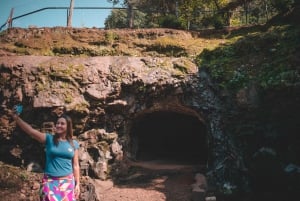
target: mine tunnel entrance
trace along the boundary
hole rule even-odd
[[[161,160],[174,163],[181,164],[197,165],[199,164],[204,165],[207,161],[207,154],[208,152],[206,140],[207,134],[206,128],[203,122],[199,120],[196,116],[183,114],[175,112],[154,112],[142,116],[135,120],[131,132],[132,145],[136,159],[140,161]]]

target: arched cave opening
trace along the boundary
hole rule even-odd
[[[197,165],[206,165],[208,152],[207,143],[207,132],[205,124],[196,116],[173,112],[159,111],[161,112],[156,112],[145,114],[135,119],[131,132],[131,147],[133,154],[138,161],[143,161],[158,160],[180,164]]]

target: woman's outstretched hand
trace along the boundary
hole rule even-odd
[[[45,143],[46,139],[46,134],[36,129],[32,128],[32,126],[20,118],[19,116],[21,113],[23,109],[22,105],[16,105],[12,110],[10,109],[6,109],[6,110],[8,113],[14,120],[19,127],[26,133],[36,140],[42,143]]]
[[[17,115],[16,111],[13,109],[7,109],[6,107],[5,112],[15,120],[17,119],[19,115]]]

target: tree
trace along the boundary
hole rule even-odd
[[[129,28],[133,28],[134,22],[134,8],[139,2],[139,0],[127,0],[128,12],[127,11],[128,20],[128,24]]]
[[[201,0],[183,0],[182,2],[181,0],[181,5],[179,7],[179,11],[180,11],[179,15],[185,25],[186,29],[188,30],[190,29],[190,25],[191,21],[193,18],[193,13],[197,10],[199,3],[200,5]]]
[[[104,25],[105,23],[105,28],[109,29],[118,28],[126,28],[127,26],[127,16],[125,11],[124,10],[114,9],[110,12],[112,13],[106,18]]]
[[[134,7],[139,4],[140,0],[124,0],[122,4],[127,6],[127,14],[128,20],[127,18],[128,23],[128,27],[131,28],[133,28],[134,24]],[[106,0],[109,2],[114,4],[112,5],[115,5],[121,2],[119,1],[121,0]]]
[[[272,0],[272,4],[276,10],[280,13],[282,13],[286,12],[292,8],[295,3],[296,2],[300,0]]]
[[[225,26],[231,26],[231,22],[237,25],[244,23],[258,23],[262,20],[260,19],[267,20],[275,14],[275,8],[279,12],[289,10],[298,0],[122,0],[107,0],[115,4],[120,3],[127,7],[127,17],[128,27],[132,28],[136,26],[134,22],[134,16],[138,10],[145,14],[145,18],[147,18],[149,23],[147,27],[155,26],[159,25],[163,27],[168,23],[169,23],[168,27],[178,24],[181,24],[178,28],[184,27],[188,29],[213,26],[216,28],[221,28]]]
[[[121,2],[119,1],[121,0],[107,0],[107,2],[114,4],[112,5],[116,5]]]
[[[105,23],[105,28],[109,29],[118,28],[127,28],[128,26],[128,19],[127,14],[129,13],[123,9],[113,9],[111,13],[106,19],[104,25]],[[133,22],[133,28],[142,28],[147,27],[147,19],[145,13],[143,13],[137,10],[134,10],[134,13],[135,19]]]

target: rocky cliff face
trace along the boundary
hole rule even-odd
[[[5,108],[10,108],[17,103],[22,103],[24,107],[23,118],[37,128],[51,133],[56,117],[65,112],[73,117],[75,133],[81,144],[81,157],[82,167],[86,167],[88,171],[92,171],[97,178],[105,179],[108,173],[117,169],[110,170],[109,164],[122,161],[126,157],[143,159],[158,154],[160,158],[177,157],[178,161],[184,158],[191,158],[189,162],[200,164],[214,163],[217,158],[207,156],[208,150],[221,154],[222,150],[231,148],[225,146],[219,147],[209,146],[207,142],[208,138],[216,140],[223,135],[220,125],[221,114],[218,109],[221,104],[208,86],[207,81],[208,76],[204,72],[199,74],[197,66],[186,58],[120,57],[94,57],[82,58],[38,56],[12,56],[1,58],[1,70],[2,86],[1,90],[2,108],[1,122],[2,138],[1,154],[4,161],[26,165],[33,161],[42,162],[42,151],[38,150],[39,156],[32,156],[31,152],[38,147],[32,147],[22,143],[21,139],[32,142],[19,130],[15,131],[13,123],[9,117],[4,113]],[[158,121],[150,115],[156,115]],[[147,125],[141,127],[140,122]],[[160,140],[165,142],[159,145]],[[166,116],[164,119],[158,116]],[[152,130],[152,134],[148,129]]]
[[[63,112],[69,113],[74,118],[75,134],[85,140],[94,139],[93,143],[99,143],[102,135],[114,136],[107,141],[107,147],[113,146],[113,143],[119,143],[128,148],[125,152],[132,157],[136,158],[136,150],[132,150],[139,144],[131,144],[133,140],[130,136],[134,122],[146,115],[156,112],[169,112],[191,116],[198,120],[200,124],[206,125],[204,118],[199,112],[200,108],[194,99],[199,97],[197,88],[198,84],[197,77],[198,69],[193,63],[184,58],[116,57],[103,57],[83,58],[59,57],[14,56],[1,58],[2,64],[1,70],[2,84],[2,109],[11,107],[17,103],[22,103],[24,107],[24,119],[35,125],[37,128],[51,131],[51,122]],[[11,139],[11,123],[7,115],[2,115],[2,134],[7,139]],[[103,154],[100,159],[106,162],[111,159],[105,152],[110,155],[111,148],[105,150],[101,147]],[[11,149],[2,149],[3,153]],[[206,136],[206,132],[198,135]],[[118,150],[123,152],[120,146]]]

